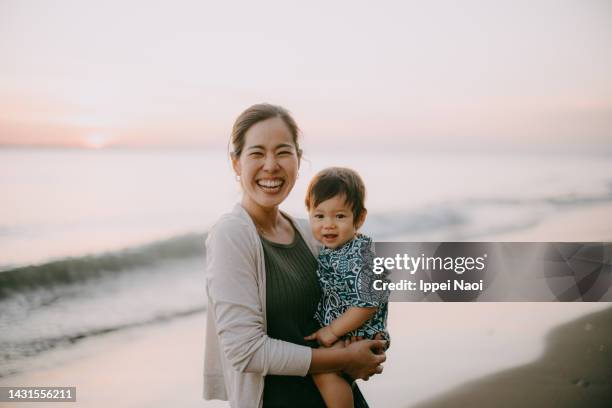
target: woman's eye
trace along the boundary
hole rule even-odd
[[[293,153],[290,151],[281,151],[277,154],[280,155],[284,155],[282,156],[290,155]]]
[[[248,155],[251,157],[262,157],[263,155],[263,153],[261,152],[253,152]]]

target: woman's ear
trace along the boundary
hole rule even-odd
[[[361,213],[355,225],[355,229],[358,230],[364,224],[367,214],[367,209],[364,208]]]
[[[298,165],[298,170],[299,170],[301,163],[301,161],[303,153],[302,149],[297,149]]]
[[[232,167],[234,171],[236,176],[240,176],[241,175],[241,171],[239,159],[234,153],[231,153],[231,159]]]

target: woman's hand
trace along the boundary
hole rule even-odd
[[[365,338],[362,336],[352,336],[350,337],[346,337],[344,341],[345,346],[347,346],[354,342],[363,340]],[[377,333],[374,338],[376,340],[384,340],[384,337],[382,333]],[[389,346],[389,342],[387,342],[385,348],[386,346],[385,351]]]
[[[315,340],[321,345],[326,347],[330,347],[340,339],[332,332],[329,326],[325,326],[308,336],[304,337],[305,340]]]
[[[347,345],[346,349],[349,354],[349,362],[346,366],[343,371],[354,379],[362,379],[367,381],[370,376],[382,373],[383,369],[382,363],[386,360],[386,356],[384,352],[387,341],[377,340],[364,340],[360,341],[351,342]]]

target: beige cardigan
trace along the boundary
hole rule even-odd
[[[231,212],[222,216],[209,232],[206,242],[206,290],[208,302],[204,366],[204,399],[214,399],[229,400],[231,406],[239,408],[253,407],[262,408],[263,400],[264,376],[268,374],[275,375],[306,376],[311,362],[311,348],[271,338],[266,335],[266,296],[265,265],[262,245],[256,228],[251,218],[241,205],[237,204]],[[318,247],[312,236],[306,220],[296,220],[283,213],[290,219],[315,256],[318,254]]]

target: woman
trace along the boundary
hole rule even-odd
[[[298,144],[298,127],[285,108],[260,103],[249,108],[238,117],[233,128],[231,142],[231,157],[232,165],[243,192],[241,203],[219,220],[211,230],[207,239],[207,284],[208,306],[205,360],[204,399],[228,399],[232,407],[325,407],[309,373],[342,371],[352,378],[368,379],[372,375],[382,372],[381,362],[385,362],[384,341],[370,340],[347,342],[346,347],[325,349],[312,348],[303,338],[317,329],[313,315],[321,294],[316,274],[317,244],[313,240],[307,223],[292,218],[278,209],[292,189],[297,177],[302,152]],[[355,406],[368,407],[358,389],[354,386]]]

